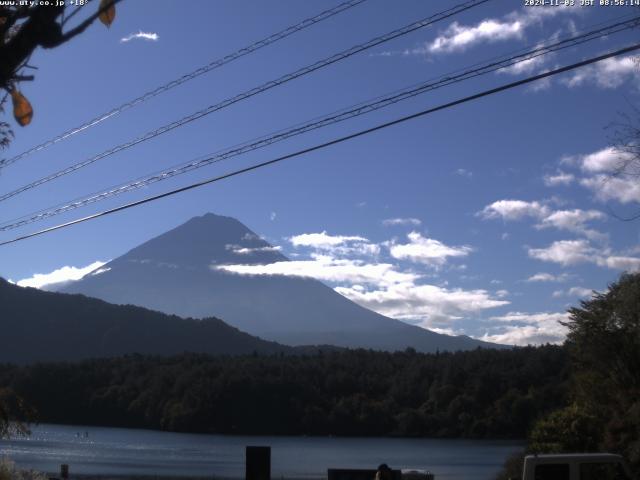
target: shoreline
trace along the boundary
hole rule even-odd
[[[168,475],[154,475],[118,474],[70,474],[68,480],[238,480],[244,477],[228,477],[212,475],[208,476]],[[62,480],[60,477],[49,472],[42,472],[51,480]],[[295,479],[291,478],[286,480],[303,480],[301,479]]]
[[[311,434],[289,434],[267,433],[229,433],[161,430],[149,428],[106,425],[97,425],[46,422],[26,424],[32,434],[34,428],[46,428],[47,426],[62,427],[72,427],[77,428],[82,431],[89,429],[108,429],[147,432],[157,434],[210,436],[234,438],[248,437],[263,438],[297,438],[320,439],[356,439],[418,440],[456,441],[522,443],[526,443],[526,438],[500,437],[485,437],[479,438],[475,437],[453,436],[413,436],[391,435],[333,435]],[[9,440],[16,440],[22,438],[29,438],[31,435],[20,435]]]

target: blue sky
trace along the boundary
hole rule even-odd
[[[640,221],[624,222],[614,217],[636,213],[640,202],[640,185],[631,178],[607,176],[621,156],[609,148],[614,129],[605,128],[638,103],[640,68],[630,55],[438,113],[281,164],[131,210],[12,245],[0,247],[0,276],[33,285],[74,275],[77,270],[115,258],[140,243],[198,215],[210,212],[236,217],[294,260],[290,265],[228,266],[239,274],[313,275],[348,297],[379,312],[438,331],[518,344],[562,341],[565,311],[594,289],[602,291],[624,271],[640,269]],[[1,221],[10,220],[334,111],[502,55],[633,13],[632,7],[525,8],[520,1],[494,0],[436,25],[418,31],[237,104],[0,204]],[[7,158],[155,87],[339,3],[331,1],[297,2],[204,1],[195,2],[124,0],[110,29],[96,24],[76,40],[54,51],[39,51],[32,57],[37,81],[20,86],[36,110],[32,125],[17,129],[16,138],[3,156]],[[451,1],[395,1],[368,0],[355,8],[174,89],[70,139],[28,157],[5,169],[0,177],[1,192],[13,190],[204,107],[453,5]],[[625,46],[637,39],[637,30],[611,36],[576,48],[427,94],[348,122],[333,126],[82,209],[0,235],[1,240],[255,163],[554,67]],[[33,277],[57,271],[54,277]]]

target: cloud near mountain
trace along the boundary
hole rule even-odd
[[[395,239],[376,244],[359,235],[333,235],[323,232],[299,234],[287,239],[295,250],[305,249],[309,259],[277,262],[266,264],[238,264],[211,265],[212,269],[241,275],[305,277],[327,282],[334,287],[335,291],[364,307],[384,315],[427,328],[451,328],[451,323],[469,314],[476,314],[485,310],[510,304],[508,300],[497,298],[484,289],[465,290],[460,288],[452,289],[425,283],[428,273],[398,264],[398,260],[430,269],[443,267],[451,260],[470,255],[474,249],[469,246],[450,246],[436,239],[426,237],[414,230],[406,235],[407,242]],[[394,225],[407,225],[407,222],[393,222]],[[382,253],[386,261],[380,261]]]
[[[108,262],[96,261],[84,267],[65,266],[48,273],[37,273],[30,277],[22,279],[16,282],[11,282],[23,287],[31,287],[41,289],[46,289],[53,285],[62,285],[70,282],[79,280],[89,273],[97,271]]]

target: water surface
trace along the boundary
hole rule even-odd
[[[376,468],[379,463],[387,463],[393,468],[431,470],[437,479],[456,480],[487,480],[493,478],[508,455],[521,449],[522,443],[502,441],[379,438],[234,436],[175,433],[130,429],[52,425],[45,424],[33,428],[31,437],[0,441],[0,456],[8,456],[20,466],[57,474],[60,464],[69,464],[72,478],[74,474],[127,476],[131,475],[207,477],[212,478],[244,478],[245,447],[249,445],[270,446],[272,450],[272,479],[313,479],[326,478],[327,468]]]

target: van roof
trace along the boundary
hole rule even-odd
[[[621,455],[606,453],[569,453],[567,454],[547,454],[527,455],[524,459],[551,460],[596,460],[607,461],[620,460],[622,459]]]

